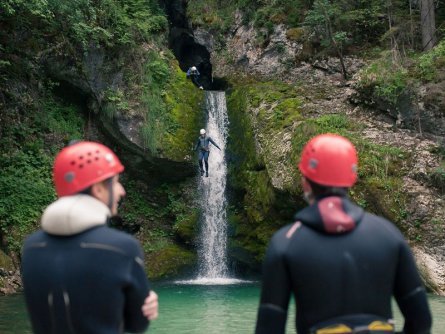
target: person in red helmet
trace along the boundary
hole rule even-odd
[[[53,169],[53,176],[56,192],[59,198],[45,209],[41,221],[41,229],[28,237],[24,244],[22,256],[22,276],[27,307],[34,333],[39,334],[57,333],[114,334],[125,332],[142,332],[148,327],[149,321],[156,318],[158,313],[158,295],[149,289],[149,283],[144,269],[143,254],[140,246],[136,239],[126,233],[118,231],[107,226],[110,217],[117,214],[119,200],[125,196],[125,190],[119,180],[119,175],[125,169],[116,155],[107,147],[96,142],[78,142],[63,149],[56,157]]]
[[[430,334],[432,319],[425,291],[411,252],[401,233],[392,223],[383,218],[369,213],[351,202],[347,196],[348,190],[357,180],[358,157],[353,144],[345,138],[334,134],[322,134],[311,139],[303,149],[299,166],[304,194],[309,206],[298,212],[294,223],[280,229],[271,239],[263,265],[262,288],[256,326],[256,334],[275,334],[284,333],[290,296],[294,296],[296,307],[296,329],[299,334],[366,333],[381,334],[395,332],[390,298],[394,297],[405,319],[403,334]]]

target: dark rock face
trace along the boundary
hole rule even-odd
[[[195,174],[195,166],[190,162],[178,162],[167,159],[154,157],[149,152],[134,144],[123,132],[119,131],[119,118],[110,119],[101,113],[98,117],[98,125],[102,132],[106,133],[111,146],[116,145],[115,150],[120,158],[135,177],[144,181],[151,185],[156,185],[165,182],[175,182],[180,181]]]
[[[107,58],[104,50],[92,47],[84,56],[83,63],[83,71],[79,71],[71,64],[61,59],[49,59],[47,69],[50,76],[59,83],[58,94],[64,98],[68,98],[83,108],[91,117],[97,127],[101,132],[103,138],[95,138],[104,142],[116,151],[126,167],[134,176],[151,184],[156,184],[164,182],[175,182],[194,175],[193,165],[189,162],[179,162],[164,158],[155,157],[147,150],[143,148],[140,134],[141,120],[137,116],[129,117],[117,113],[112,119],[101,111],[106,89],[116,88],[123,84],[123,75],[119,68],[114,66],[112,60]]]
[[[179,62],[181,68],[185,73],[191,66],[196,66],[201,75],[200,82],[205,90],[224,90],[227,84],[221,79],[214,80],[212,72],[212,65],[210,61],[211,56],[208,49],[212,47],[212,41],[210,35],[195,34],[192,28],[189,24],[186,15],[186,11],[187,1],[183,0],[164,1],[161,2],[167,14],[170,23],[169,46]]]

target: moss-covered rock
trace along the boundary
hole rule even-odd
[[[203,126],[203,120],[202,105],[204,94],[202,90],[197,89],[185,75],[176,63],[172,72],[170,80],[164,93],[164,100],[166,104],[166,108],[172,125],[163,138],[162,143],[162,152],[164,156],[177,161],[190,160],[191,153],[191,149],[197,136],[197,130]]]
[[[255,83],[250,82],[231,91],[227,99],[230,124],[228,147],[229,163],[229,188],[235,199],[234,206],[230,209],[229,218],[232,234],[230,246],[230,255],[235,261],[239,261],[250,267],[257,268],[264,255],[267,244],[274,231],[291,219],[293,211],[292,195],[286,192],[286,196],[281,196],[277,187],[273,185],[270,168],[272,163],[266,159],[272,157],[266,153],[273,149],[273,143],[267,144],[263,139],[278,129],[282,129],[289,125],[288,120],[299,116],[299,102],[297,97],[291,93],[289,98],[282,98],[287,92],[291,92],[292,88],[277,82]],[[268,106],[272,106],[275,112],[269,112]]]
[[[306,36],[306,32],[304,28],[303,28],[297,27],[299,28],[292,28],[287,30],[286,32],[286,36],[289,40],[299,42],[305,41],[304,40]]]
[[[199,212],[197,209],[192,210],[186,213],[178,214],[176,220],[176,222],[173,228],[176,234],[182,241],[188,245],[193,245],[198,234],[198,230]]]
[[[15,269],[11,258],[4,253],[4,252],[0,250],[0,268],[1,268],[6,271],[16,270]]]
[[[186,268],[191,268],[195,263],[194,241],[197,233],[197,223],[199,216],[199,211],[195,203],[196,193],[195,179],[189,179],[183,182],[150,186],[139,180],[132,179],[127,176],[122,180],[128,194],[120,207],[121,220],[117,227],[135,235],[140,242],[143,249],[149,270],[150,277],[155,278],[174,276],[180,273]]]
[[[234,250],[241,248],[248,251],[257,260],[261,259],[271,235],[280,227],[291,222],[293,212],[306,205],[301,198],[300,175],[296,167],[303,147],[310,138],[321,133],[337,133],[350,139],[358,149],[360,163],[358,184],[351,192],[352,198],[367,210],[386,217],[401,226],[407,215],[407,197],[403,188],[403,179],[407,174],[407,165],[411,160],[411,152],[388,145],[375,144],[362,137],[363,126],[341,113],[334,113],[330,110],[316,109],[304,102],[313,99],[320,100],[325,93],[323,89],[307,89],[299,83],[289,84],[273,82],[245,82],[236,85],[228,97],[229,115],[231,119],[229,153],[232,158],[229,167],[230,186],[237,192],[240,203],[229,217],[234,231],[231,246]]]
[[[196,264],[196,254],[177,245],[172,244],[149,254],[147,258],[147,270],[150,278],[155,279],[164,278],[168,276],[174,276],[180,274],[184,270]]]

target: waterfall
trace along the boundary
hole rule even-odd
[[[226,258],[227,252],[227,222],[225,188],[226,188],[227,165],[225,159],[225,150],[228,131],[228,120],[225,93],[222,91],[206,91],[206,109],[208,113],[208,120],[206,128],[208,137],[209,135],[222,150],[219,150],[211,144],[209,159],[209,177],[200,177],[199,184],[200,202],[203,214],[200,238],[200,248],[198,252],[200,266],[199,271],[199,277],[208,279],[223,278],[228,277],[228,271]]]
[[[227,167],[225,156],[225,151],[228,132],[228,120],[225,93],[222,91],[205,91],[206,107],[208,115],[208,121],[206,127],[207,134],[221,149],[220,151],[210,143],[209,166],[209,177],[204,177],[198,176],[199,180],[198,183],[199,199],[202,211],[202,222],[200,232],[200,239],[198,252],[199,266],[198,278],[193,279],[176,281],[177,284],[216,285],[251,283],[251,281],[247,281],[230,277],[227,262],[227,219],[226,206],[227,204],[225,192],[226,187]]]

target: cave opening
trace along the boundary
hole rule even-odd
[[[186,72],[190,67],[195,66],[200,73],[199,81],[205,90],[224,90],[228,87],[225,80],[221,78],[213,78],[212,65],[210,59],[210,53],[205,46],[196,42],[192,28],[189,23],[186,16],[187,0],[161,0],[160,3],[167,15],[170,24],[169,39],[169,47],[177,59],[180,67],[182,71]]]

